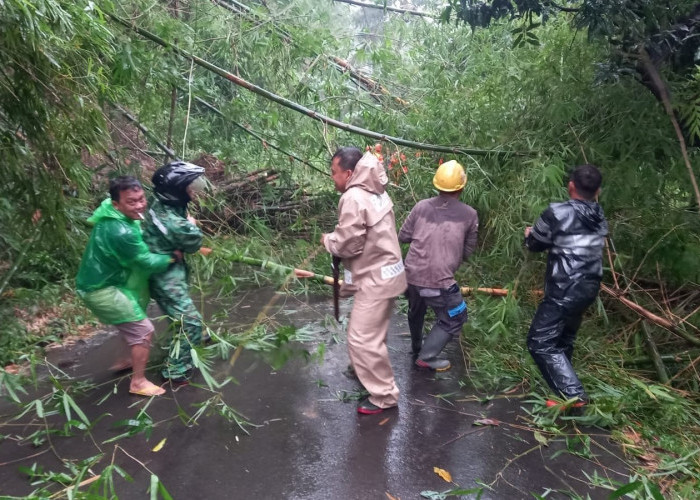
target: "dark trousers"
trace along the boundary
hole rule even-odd
[[[595,301],[599,288],[599,281],[583,280],[571,284],[563,290],[553,287],[554,291],[546,293],[535,314],[527,338],[528,349],[549,387],[560,396],[567,399],[576,398],[587,401],[588,397],[571,363],[576,335],[581,323],[584,312]]]
[[[437,328],[453,337],[460,335],[462,326],[468,319],[468,314],[465,303],[464,309],[456,312],[464,302],[458,285],[454,284],[451,288],[441,290],[440,295],[435,297],[420,297],[420,287],[409,284],[405,295],[408,300],[408,320],[412,343],[412,352],[417,355],[421,350],[423,342],[423,332],[425,316],[428,307],[432,308],[436,317],[436,321],[431,330],[431,335]]]

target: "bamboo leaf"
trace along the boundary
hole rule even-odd
[[[452,482],[452,477],[450,473],[446,470],[441,468],[435,467],[434,466],[433,471],[444,480],[447,482]]]
[[[153,500],[158,500],[158,490],[159,478],[155,474],[151,474],[150,479],[150,485],[149,489],[150,493],[150,499]]]
[[[160,493],[164,500],[173,500],[173,498],[169,493],[165,487],[165,486],[160,480],[158,483],[158,489]]]
[[[152,450],[152,452],[159,452],[164,446],[166,442],[167,438],[163,438]]]
[[[70,398],[66,392],[64,391],[62,395],[62,402],[64,410],[65,415],[67,420],[71,420],[72,419],[72,415],[70,409],[71,406],[69,400]]]
[[[91,425],[89,420],[82,410],[79,407],[75,402],[73,398],[65,394],[68,398],[68,401],[70,405],[85,425],[89,427]]]
[[[536,441],[545,446],[549,446],[549,440],[543,435],[538,431],[535,431],[534,434]]]
[[[40,399],[36,399],[38,400],[35,400],[36,412],[38,417],[43,419],[44,417],[44,410],[43,405]]]

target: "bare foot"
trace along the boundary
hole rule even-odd
[[[149,381],[137,385],[132,381],[129,392],[133,394],[150,397],[151,396],[158,396],[163,394],[166,392],[165,389],[154,384]]]

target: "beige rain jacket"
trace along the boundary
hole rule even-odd
[[[383,166],[373,154],[367,152],[357,164],[338,205],[339,221],[334,231],[325,237],[324,244],[329,252],[342,258],[345,271],[341,292],[345,295],[360,293],[372,298],[381,299],[396,297],[405,291],[407,283],[396,230],[393,204],[384,187],[388,179]]]

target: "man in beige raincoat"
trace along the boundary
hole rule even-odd
[[[332,233],[322,235],[321,242],[331,254],[341,257],[345,271],[342,293],[355,295],[347,332],[349,357],[359,380],[371,396],[358,404],[357,411],[361,414],[375,414],[397,406],[399,391],[395,382],[386,344],[387,333],[395,298],[405,291],[407,284],[397,236],[392,202],[385,190],[387,177],[383,166],[372,153],[363,154],[358,148],[344,147],[335,152],[331,160],[331,174],[337,190],[342,193],[338,206],[339,222]]]

